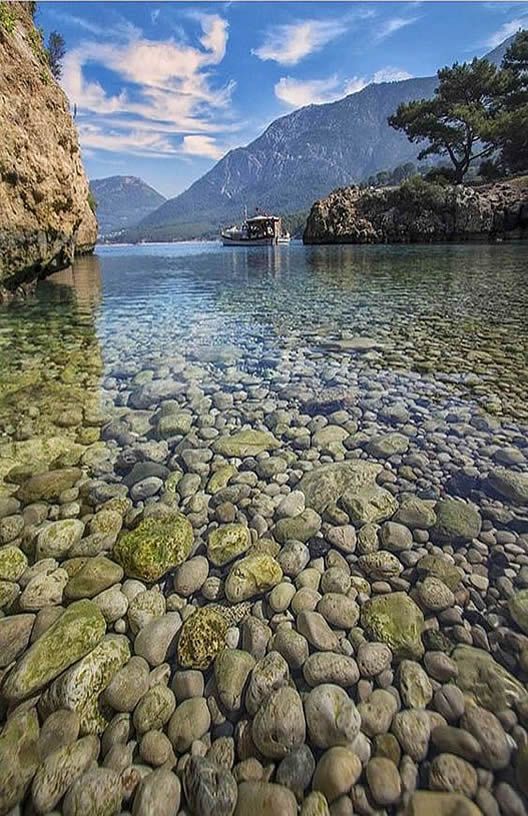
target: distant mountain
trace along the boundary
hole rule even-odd
[[[373,84],[336,102],[304,107],[274,121],[263,134],[247,146],[231,150],[207,173],[177,197],[170,199],[141,221],[133,237],[153,239],[187,238],[217,232],[220,226],[240,217],[246,205],[251,213],[257,207],[283,214],[309,209],[314,200],[324,196],[337,187],[356,183],[381,170],[385,170],[416,159],[420,147],[409,142],[406,136],[388,126],[387,117],[394,112],[400,103],[433,96],[437,80],[436,76]],[[486,57],[499,64],[512,36]]]
[[[159,193],[139,178],[134,176],[112,176],[106,178],[91,180],[90,189],[97,204],[97,216],[100,234],[105,235],[135,226],[143,219],[155,210],[167,200]]]

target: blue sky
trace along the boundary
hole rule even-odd
[[[306,104],[326,102],[357,91],[370,82],[433,74],[440,66],[482,55],[520,28],[528,25],[528,4],[521,2],[276,2],[151,2],[40,2],[37,21],[46,31],[57,30],[64,35],[67,47],[62,84],[77,112],[77,123],[89,178],[120,174],[138,175],[168,197],[179,193],[210,168],[228,149],[250,142],[275,118]]]

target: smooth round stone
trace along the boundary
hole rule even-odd
[[[366,678],[373,677],[379,674],[390,667],[392,660],[392,653],[389,647],[381,643],[373,643],[363,642],[358,646],[356,657],[357,662],[361,676]]]
[[[118,813],[121,805],[122,793],[119,775],[113,770],[106,768],[92,768],[77,778],[66,794],[62,807],[63,816],[84,816],[88,813],[106,813],[111,814]]]
[[[175,711],[176,703],[174,695],[170,689],[163,685],[155,685],[148,690],[140,700],[134,711],[133,718],[134,726],[138,735],[145,733],[152,730],[161,730],[171,717]]]
[[[290,752],[280,763],[277,769],[276,780],[279,784],[283,785],[290,789],[295,795],[298,801],[302,801],[304,792],[308,789],[315,769],[315,761],[311,750],[306,744]]]
[[[361,775],[362,768],[360,758],[348,747],[335,746],[329,749],[322,755],[317,764],[311,788],[322,793],[330,804],[343,795],[349,792]]]
[[[37,560],[50,557],[55,558],[60,560],[66,556],[71,548],[80,541],[83,535],[85,527],[84,523],[76,519],[66,519],[54,522],[43,528],[37,539],[35,554]]]
[[[439,682],[444,683],[455,678],[458,674],[458,669],[453,660],[443,652],[435,651],[428,651],[424,656],[424,664],[428,674],[434,679]]]
[[[346,594],[350,588],[351,584],[350,575],[338,566],[327,568],[322,576],[321,583],[321,591],[324,593],[335,593]]]
[[[356,661],[351,657],[345,655],[328,652],[321,652],[310,655],[303,665],[303,674],[306,681],[310,686],[314,687],[323,684],[334,684],[346,688],[350,687],[356,684],[359,679],[359,672]]]
[[[123,712],[132,712],[140,700],[147,693],[149,686],[149,665],[142,657],[133,656],[113,677],[103,694],[104,700],[114,711]]]
[[[173,763],[175,760],[171,743],[167,736],[160,730],[155,730],[144,733],[141,738],[139,746],[139,752],[142,759],[148,764],[154,767],[158,767],[169,761]]]
[[[245,698],[246,709],[250,715],[254,716],[272,692],[288,684],[289,678],[289,667],[283,656],[276,651],[270,651],[256,663],[252,670]]]
[[[322,596],[318,591],[309,587],[303,587],[297,590],[291,602],[291,609],[294,615],[298,615],[301,611],[312,611],[316,610],[317,605]]]
[[[188,597],[192,595],[201,588],[208,576],[209,570],[209,564],[207,559],[203,556],[195,556],[182,564],[176,570],[173,579],[173,587],[175,592],[184,597]]]
[[[264,782],[242,782],[239,786],[237,804],[234,812],[234,816],[273,816],[297,816],[297,804],[294,794],[286,787],[276,784]]]
[[[422,761],[427,755],[431,729],[430,720],[426,711],[420,710],[405,710],[396,713],[392,721],[391,730],[398,740],[404,753],[406,753],[416,762]]]
[[[177,776],[170,769],[160,768],[146,775],[140,782],[135,793],[132,811],[132,816],[144,816],[144,814],[156,814],[156,816],[175,816],[179,809],[181,794],[181,785]]]
[[[499,720],[492,712],[478,706],[468,706],[461,720],[461,726],[469,732],[476,739],[480,746],[481,752],[480,760],[483,765],[493,770],[500,770],[509,766],[511,757],[512,745]]]
[[[302,635],[287,627],[281,626],[277,631],[272,641],[273,649],[280,653],[284,658],[292,671],[301,668],[309,654],[309,647],[308,640]]]
[[[382,548],[391,552],[398,552],[411,549],[413,545],[413,538],[412,533],[405,525],[392,521],[388,521],[383,523],[380,529],[379,534],[380,543]]]
[[[357,537],[355,528],[351,525],[344,525],[340,526],[331,527],[326,534],[326,538],[329,543],[345,554],[349,554],[354,552],[356,548]]]
[[[38,768],[31,787],[31,794],[32,802],[37,812],[42,813],[47,813],[53,810],[71,785],[97,758],[99,751],[99,739],[93,735],[89,735],[76,742],[69,744],[58,749],[47,757]]]
[[[323,794],[313,790],[303,801],[301,807],[300,816],[331,816],[329,807],[326,799]]]
[[[211,722],[211,717],[206,701],[202,696],[185,700],[178,705],[169,722],[167,732],[175,751],[182,754],[189,749],[193,742],[204,736],[209,730]]]
[[[75,742],[79,736],[80,724],[79,716],[76,712],[65,709],[58,709],[47,717],[41,728],[38,743],[39,757],[43,760],[55,752]]]
[[[283,612],[289,607],[292,600],[297,591],[294,584],[284,582],[274,587],[268,598],[268,602],[272,610],[277,613]]]
[[[107,623],[113,623],[126,615],[129,604],[128,600],[117,585],[100,593],[93,598],[94,603],[96,604],[102,613]]]
[[[455,595],[443,581],[432,576],[427,576],[417,587],[417,596],[422,606],[431,611],[438,612],[452,607],[455,603]]]
[[[323,616],[317,612],[303,611],[298,615],[296,623],[298,632],[306,638],[307,640],[315,649],[323,651],[336,651],[338,647],[338,639],[335,633],[331,630]]]
[[[156,589],[137,592],[130,601],[127,616],[132,633],[136,635],[140,629],[153,619],[164,615],[166,606],[165,599],[162,593]],[[125,585],[123,585],[123,590],[125,589]]]
[[[323,616],[327,623],[340,629],[350,629],[356,626],[359,619],[360,611],[358,604],[353,600],[347,596],[332,592],[327,592],[317,604],[316,611]]]
[[[277,558],[284,574],[294,578],[299,575],[308,563],[310,559],[310,555],[308,547],[300,541],[292,540],[288,540],[281,549]]]
[[[31,614],[20,614],[16,615],[11,615],[0,618],[0,669],[5,668],[25,650],[29,642],[35,619],[35,615]]]
[[[64,596],[70,600],[75,600],[83,598],[92,598],[106,589],[120,582],[124,575],[122,567],[104,556],[98,556],[94,558],[88,558],[78,571],[69,580],[64,590]]]
[[[393,718],[396,713],[398,708],[398,704],[394,695],[383,689],[375,689],[365,701],[359,703],[358,708],[361,719],[361,729],[367,736],[372,737],[383,734],[389,731]]]
[[[366,776],[370,792],[372,797],[377,804],[383,806],[393,805],[398,801],[401,795],[401,782],[397,766],[390,759],[379,757],[374,757],[368,762],[366,770]]]
[[[232,816],[237,798],[237,784],[229,770],[213,763],[207,758],[196,756],[191,756],[184,769],[183,776],[183,782],[186,799],[194,813],[206,816]]]
[[[297,691],[289,687],[282,687],[272,692],[265,700],[257,712],[253,721],[252,734],[255,745],[264,756],[274,759],[283,758],[292,750],[299,747],[304,743],[306,735],[306,724],[301,699]]]
[[[68,574],[64,569],[60,568],[48,573],[43,573],[38,574],[27,584],[20,597],[18,603],[22,611],[37,611],[49,607],[56,606],[62,603],[65,588],[69,580]]]
[[[216,656],[214,664],[214,672],[217,692],[221,703],[228,711],[234,711],[240,708],[244,689],[249,675],[255,664],[255,659],[248,653],[242,650],[225,648]]]
[[[430,767],[429,776],[429,784],[431,789],[463,794],[472,800],[477,792],[478,782],[476,770],[466,761],[459,757],[452,754],[440,754],[433,759]]]
[[[294,517],[301,514],[305,509],[305,497],[303,492],[298,490],[294,490],[282,499],[276,510],[276,515],[277,519]]]
[[[434,697],[434,708],[449,722],[457,722],[464,712],[465,706],[465,700],[462,691],[455,685],[449,683],[444,685],[435,692]]]
[[[195,697],[202,697],[204,692],[204,676],[201,671],[195,670],[179,670],[174,673],[171,684],[172,689],[178,702]]]
[[[354,703],[343,689],[333,684],[324,684],[315,688],[310,692],[305,701],[305,713],[309,736],[313,744],[321,748],[326,748],[351,743],[359,733],[361,721],[359,713]]]
[[[153,667],[158,666],[171,658],[176,653],[176,636],[182,625],[181,615],[177,612],[169,612],[148,622],[139,632],[134,641],[134,650],[136,654],[142,657]]]
[[[441,753],[454,754],[474,763],[480,758],[480,747],[478,741],[466,730],[447,725],[440,725],[432,729],[432,741],[436,749]]]
[[[433,690],[429,679],[426,673],[420,664],[409,660],[405,660],[400,663],[398,674],[399,687],[403,702],[409,708],[417,709],[420,708],[426,708],[433,696]]]

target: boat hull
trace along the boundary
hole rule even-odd
[[[222,235],[222,242],[224,246],[271,246],[276,245],[277,240],[274,236],[250,239],[246,238],[232,238],[228,236]]]

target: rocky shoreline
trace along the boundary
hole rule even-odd
[[[303,235],[304,244],[347,243],[369,244],[378,243],[423,243],[453,241],[486,241],[522,239],[528,238],[528,176],[523,176],[516,179],[478,187],[462,186],[445,186],[416,179],[403,183],[400,187],[379,189],[352,187],[338,189],[312,206]]]
[[[504,424],[490,453],[495,463],[477,470],[467,466],[469,447],[477,440],[483,451],[495,428],[483,415],[452,406],[424,431],[419,399],[379,402],[349,387],[336,385],[309,393],[299,381],[282,384],[279,399],[249,374],[225,387],[230,361],[217,347],[214,366],[174,355],[140,370],[117,361],[104,386],[118,409],[111,414],[89,407],[82,412],[86,446],[64,448],[45,466],[36,453],[6,473],[0,505],[0,714],[0,813],[108,814],[304,816],[375,814],[506,816],[528,812],[528,481],[525,450],[514,425]],[[347,340],[347,355],[369,355],[368,342]],[[430,453],[433,436],[445,454]]]
[[[97,236],[96,218],[89,205],[89,188],[82,162],[76,129],[71,117],[67,98],[50,73],[39,33],[32,19],[29,3],[13,2],[6,5],[10,23],[7,28],[0,26],[0,119],[3,123],[0,155],[0,303],[18,293],[25,294],[34,289],[36,281],[70,265],[75,255],[93,251]]]

